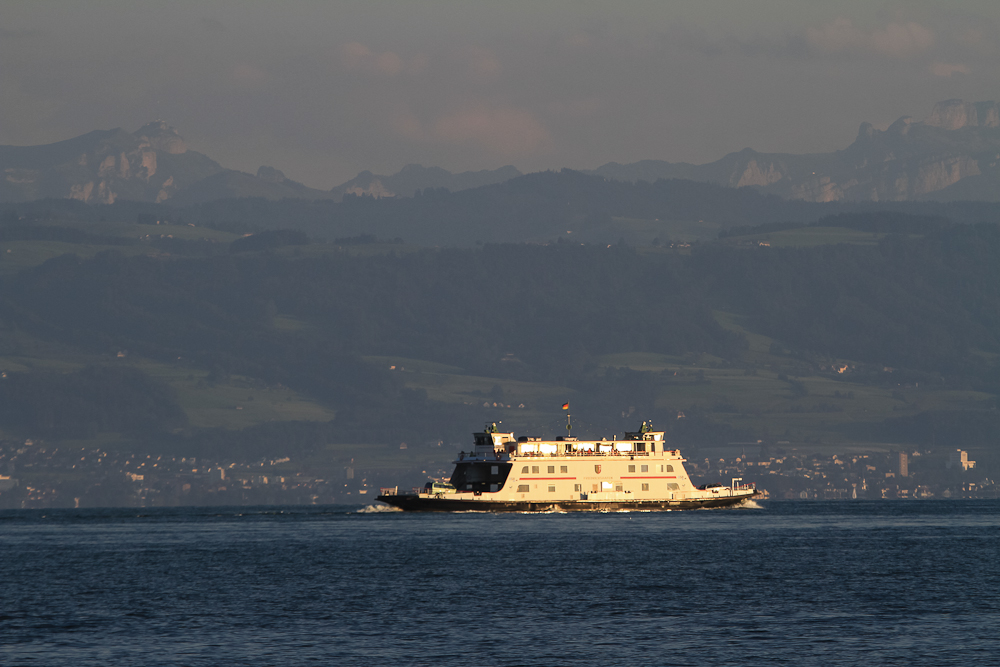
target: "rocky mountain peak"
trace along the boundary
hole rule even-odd
[[[858,134],[856,138],[856,142],[858,141],[871,140],[875,135],[876,131],[873,125],[868,122],[862,122],[859,128]]]
[[[433,178],[447,178],[452,173],[440,167],[425,167],[421,164],[411,163],[404,166],[395,176],[399,176]]]
[[[256,177],[271,183],[280,183],[284,182],[286,177],[282,171],[270,166],[262,166],[258,169]]]
[[[155,120],[145,125],[135,132],[135,137],[149,144],[152,148],[172,154],[184,154],[187,150],[186,143],[177,130],[161,120]]]
[[[902,136],[907,134],[910,130],[910,126],[918,122],[913,117],[907,116],[902,116],[890,125],[887,130],[889,134]]]
[[[937,127],[948,130],[957,130],[966,127],[995,127],[1000,126],[1000,110],[995,102],[991,101],[981,102],[965,102],[960,99],[949,99],[935,105],[930,115],[925,121],[926,125]]]

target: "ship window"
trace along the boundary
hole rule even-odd
[[[555,485],[548,485],[548,492],[553,493],[554,493],[556,489]]]
[[[648,465],[641,465],[640,468],[640,472],[648,472]]]
[[[582,484],[575,484],[574,487],[574,491],[577,492],[581,492],[582,490]]]
[[[674,472],[673,466],[671,465],[667,465],[666,468],[666,472]]]
[[[518,486],[518,492],[520,493],[524,493],[529,492],[529,486],[531,486],[527,484],[523,484]]]
[[[490,490],[491,492],[495,492],[498,491],[498,485],[494,483],[490,485]]]
[[[649,491],[649,485],[648,483],[644,483],[641,485],[642,489],[640,490],[645,491]]]
[[[568,473],[568,466],[560,466],[560,473]]]
[[[672,490],[676,490],[679,489],[679,485],[676,483],[668,483],[668,489]]]
[[[497,475],[499,474],[499,470],[498,466],[491,466],[491,475]]]
[[[592,491],[595,492],[599,492],[600,490],[600,484],[595,483],[595,484],[592,485]]]
[[[628,472],[633,473],[636,471],[636,466],[634,465],[629,465],[628,468]]]
[[[615,491],[617,492],[621,492],[623,489],[622,483],[621,485],[620,483],[615,485]]]
[[[555,473],[555,466],[548,466],[547,468],[547,472],[550,473]]]
[[[522,474],[526,474],[529,473],[529,467],[527,466],[523,466],[521,472]]]
[[[534,474],[538,474],[539,472],[539,466],[532,466],[532,468],[531,472]]]
[[[664,465],[660,465],[659,468],[659,472],[664,472]]]

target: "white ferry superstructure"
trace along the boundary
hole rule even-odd
[[[573,437],[558,437],[553,440],[529,437],[515,438],[513,433],[500,433],[495,424],[487,424],[486,430],[474,434],[474,450],[460,454],[449,484],[431,484],[402,493],[397,488],[383,488],[377,500],[406,511],[581,511],[670,510],[724,507],[743,503],[756,494],[755,486],[738,484],[742,478],[734,478],[729,486],[714,484],[695,487],[688,476],[679,450],[668,448],[664,442],[664,432],[651,430],[645,423],[639,432],[626,432],[624,439],[580,440]]]

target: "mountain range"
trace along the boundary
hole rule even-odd
[[[922,122],[905,115],[882,131],[862,122],[856,140],[844,149],[828,153],[803,154],[763,153],[748,148],[703,165],[646,160],[628,164],[608,163],[586,173],[609,179],[629,182],[683,179],[732,187],[750,187],[785,198],[810,202],[949,201],[959,200],[1000,201],[1000,106],[994,102],[966,102],[954,99],[938,103]],[[342,200],[344,196],[407,197],[428,189],[464,190],[504,182],[522,175],[515,167],[453,173],[441,168],[409,164],[394,175],[377,175],[367,171],[329,190],[315,189],[287,178],[276,168],[262,165],[255,175],[226,168],[205,155],[189,149],[178,131],[162,121],[153,121],[131,133],[121,129],[95,131],[67,140],[40,146],[0,146],[0,202],[23,202],[46,198],[70,198],[92,203],[112,203],[117,199],[187,205],[232,198],[259,197],[267,199]]]
[[[904,115],[884,130],[875,129],[870,123],[862,123],[855,141],[845,149],[828,153],[802,154],[761,153],[748,148],[704,165],[647,160],[629,164],[608,163],[591,172],[611,179],[632,181],[680,178],[734,187],[754,186],[765,192],[788,198],[816,202],[853,201],[1000,200],[1000,107],[994,102],[969,102],[953,99],[936,104],[928,117],[922,122]]]
[[[393,175],[376,175],[369,171],[364,171],[346,183],[333,188],[332,192],[338,201],[346,194],[382,197],[412,196],[416,191],[431,188],[444,188],[450,191],[457,191],[505,182],[522,175],[518,169],[509,165],[493,170],[468,171],[455,174],[439,167],[424,167],[418,164],[409,164]]]
[[[162,121],[154,121],[131,133],[119,129],[91,132],[72,139],[41,146],[0,146],[0,165],[5,177],[0,183],[0,201],[19,202],[45,198],[67,198],[96,203],[112,203],[117,199],[152,202],[191,203],[228,197],[259,196],[275,199],[290,197],[315,199],[330,196],[328,192],[312,189],[288,179],[278,170],[262,166],[256,176],[225,168],[204,154],[188,149],[186,143],[176,130]]]

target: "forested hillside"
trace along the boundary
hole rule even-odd
[[[814,203],[784,200],[749,187],[735,188],[684,180],[621,182],[569,170],[529,174],[505,182],[452,193],[442,189],[426,189],[409,198],[380,198],[346,195],[343,201],[292,199],[276,201],[260,198],[227,199],[183,207],[120,200],[111,205],[88,205],[72,200],[44,200],[19,204],[0,204],[0,219],[41,224],[54,220],[125,223],[167,221],[179,225],[196,225],[241,234],[280,229],[300,230],[314,239],[330,241],[361,236],[400,240],[413,245],[440,247],[472,247],[484,243],[549,243],[560,237],[583,243],[646,245],[656,242],[710,240],[735,228],[779,224],[810,224],[830,215],[849,214],[880,217],[889,214],[947,219],[958,224],[1000,220],[1000,203],[969,202]]]
[[[581,435],[607,436],[651,419],[688,452],[746,442],[828,451],[852,447],[952,445],[971,449],[985,466],[994,459],[1000,387],[1000,228],[995,223],[957,224],[946,218],[895,213],[839,214],[812,224],[789,222],[732,228],[716,241],[582,244],[565,236],[550,244],[487,244],[474,248],[422,248],[363,235],[331,244],[288,228],[245,235],[137,214],[131,224],[62,214],[36,219],[7,216],[0,229],[0,439],[99,444],[101,448],[237,461],[286,457],[342,467],[371,450],[375,466],[391,465],[404,443],[452,443],[412,453],[412,466],[431,468],[447,458],[482,420],[501,421],[516,431],[555,434],[562,430],[560,405],[569,400]]]

